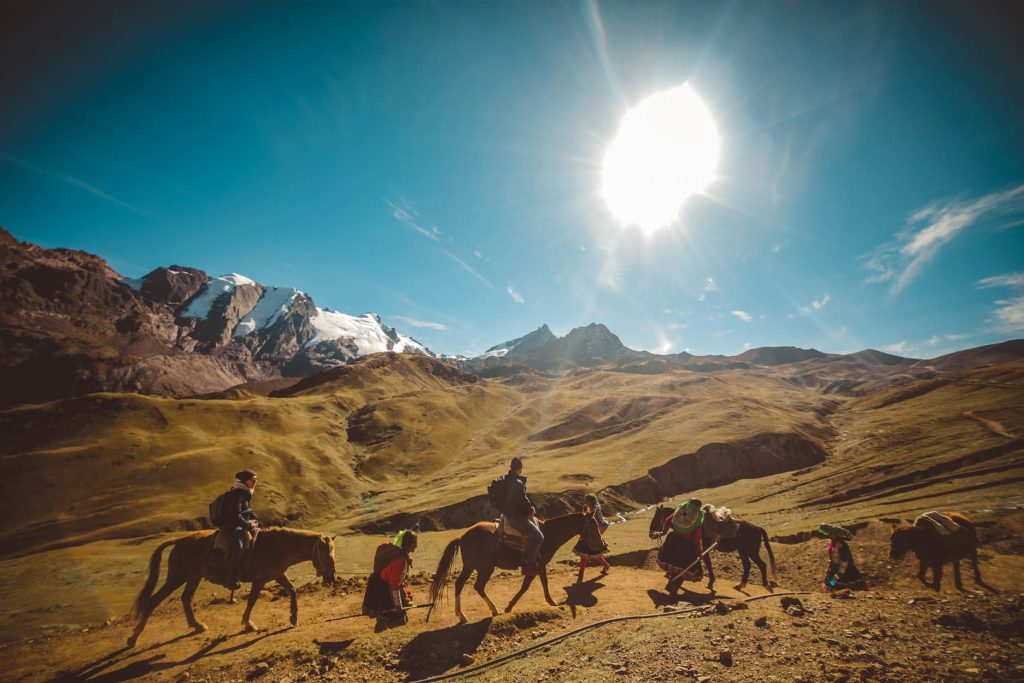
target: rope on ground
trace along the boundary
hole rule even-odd
[[[577,634],[606,625],[625,621],[650,619],[662,617],[677,616],[704,610],[705,606],[696,606],[692,608],[638,615],[627,615],[609,618],[575,628],[544,641],[536,643],[521,649],[491,660],[456,671],[420,679],[414,679],[413,683],[431,683],[436,681],[449,680],[459,677],[476,673],[505,663],[515,658],[529,654],[538,649],[550,646]],[[751,596],[739,602],[747,602],[759,599],[792,595],[809,595],[808,591],[792,591],[780,593],[774,593],[758,596]]]

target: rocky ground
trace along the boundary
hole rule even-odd
[[[719,580],[714,594],[695,582],[675,601],[661,591],[665,578],[652,565],[653,551],[641,548],[612,556],[613,570],[604,578],[589,570],[586,581],[577,584],[575,570],[563,560],[551,566],[552,595],[563,605],[548,607],[534,586],[512,614],[490,618],[483,602],[468,589],[463,604],[470,623],[457,625],[450,599],[426,621],[426,609],[413,609],[409,625],[375,633],[373,622],[358,614],[363,580],[351,577],[330,588],[309,582],[300,588],[300,622],[296,628],[288,624],[287,598],[268,588],[255,611],[260,633],[240,632],[241,604],[228,604],[224,590],[205,584],[196,597],[197,617],[210,628],[203,634],[188,634],[179,601],[173,599],[159,608],[133,651],[123,647],[132,625],[126,617],[87,627],[79,626],[0,646],[7,681],[117,681],[134,680],[212,681],[273,680],[405,681],[458,671],[478,680],[592,681],[607,680],[759,681],[764,680],[1024,680],[1024,595],[1016,579],[1024,572],[1024,560],[1015,537],[992,541],[981,557],[984,585],[975,585],[966,570],[964,591],[957,590],[950,579],[939,594],[917,583],[911,558],[890,566],[886,554],[887,524],[877,523],[860,530],[853,546],[872,588],[845,598],[831,598],[820,589],[824,541],[774,544],[782,584],[772,596],[754,581],[743,593],[732,588],[740,572],[735,556],[714,554]],[[487,591],[499,607],[507,603],[521,579],[507,571],[492,579]],[[548,645],[548,641],[571,630],[621,615],[663,615],[601,625]],[[475,673],[472,667],[531,645],[541,646],[530,654]],[[412,582],[416,598],[425,600],[429,573],[423,572]]]

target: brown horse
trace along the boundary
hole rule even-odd
[[[134,604],[133,614],[139,618],[136,628],[128,640],[128,647],[134,647],[152,612],[162,601],[184,584],[182,602],[188,626],[198,633],[206,630],[206,626],[196,620],[192,606],[192,599],[201,579],[215,580],[214,571],[209,560],[212,538],[215,532],[207,530],[164,542],[155,549],[150,559],[150,573]],[[260,531],[251,553],[247,553],[244,567],[251,570],[251,587],[242,621],[247,632],[258,630],[249,618],[263,586],[272,579],[288,591],[291,601],[291,625],[296,625],[298,615],[296,590],[284,572],[291,566],[311,559],[318,576],[324,577],[325,583],[333,583],[335,573],[334,544],[332,537],[309,531],[271,527]],[[167,577],[163,586],[153,595],[160,571],[162,553],[168,546],[173,546],[169,555]]]
[[[520,551],[499,545],[497,537],[497,525],[493,522],[479,522],[446,546],[434,576],[430,591],[432,605],[427,614],[428,621],[435,606],[440,603],[450,576],[455,555],[462,550],[463,568],[455,583],[455,610],[461,624],[468,621],[461,609],[461,591],[475,569],[477,575],[474,588],[487,604],[494,616],[498,615],[498,610],[486,594],[484,589],[495,568],[516,569],[522,564]],[[544,535],[538,558],[538,573],[546,601],[551,605],[556,605],[549,592],[546,567],[557,550],[569,540],[581,532],[587,516],[581,513],[571,513],[539,523]],[[507,605],[504,611],[509,613],[533,581],[534,574],[526,574],[518,592]]]
[[[960,570],[960,559],[970,558],[973,566],[975,583],[983,585],[977,557],[977,535],[975,526],[964,514],[955,512],[944,513],[965,529],[946,536],[940,536],[937,532],[917,524],[894,527],[891,539],[890,558],[897,562],[908,552],[913,552],[919,560],[918,578],[926,586],[930,586],[925,578],[927,569],[931,567],[933,575],[932,588],[938,592],[941,588],[941,582],[944,564],[951,561],[953,565],[955,586],[959,589],[963,589]],[[929,524],[926,520],[919,524]]]
[[[705,519],[701,528],[703,544],[706,549],[717,541],[716,551],[725,552],[738,552],[743,566],[742,580],[735,588],[740,591],[747,585],[751,568],[751,560],[757,565],[761,573],[763,586],[771,593],[777,584],[777,568],[774,556],[766,531],[761,527],[737,517],[732,518],[739,525],[735,536],[724,536],[720,533],[716,516],[709,510],[712,506],[704,505]],[[652,539],[660,535],[665,519],[672,514],[674,508],[663,506],[659,504],[656,509],[649,528],[649,535]],[[704,557],[704,564],[708,574],[708,588],[713,589],[716,580],[709,552]],[[767,550],[773,581],[768,580],[766,563],[760,558],[760,546],[762,542]]]

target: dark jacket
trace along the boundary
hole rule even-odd
[[[507,481],[505,489],[505,503],[503,511],[507,514],[520,515],[530,515],[531,509],[533,505],[526,493],[526,477],[509,472],[506,476]]]
[[[257,517],[251,503],[252,499],[252,491],[248,489],[232,488],[225,495],[220,519],[217,524],[221,528],[232,529],[240,527],[244,529],[249,527],[251,521],[255,521]]]

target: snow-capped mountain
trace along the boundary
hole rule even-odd
[[[179,396],[215,392],[239,384],[288,376],[301,376],[351,362],[355,358],[384,351],[435,356],[425,345],[385,324],[375,313],[354,316],[316,306],[311,296],[295,288],[268,286],[238,273],[210,276],[200,270],[178,265],[158,268],[140,278],[122,278],[103,259],[84,252],[45,248],[18,241],[0,228],[0,349],[4,358],[0,366],[0,383],[11,389],[0,394],[0,402],[39,401],[101,390],[132,391]]]

